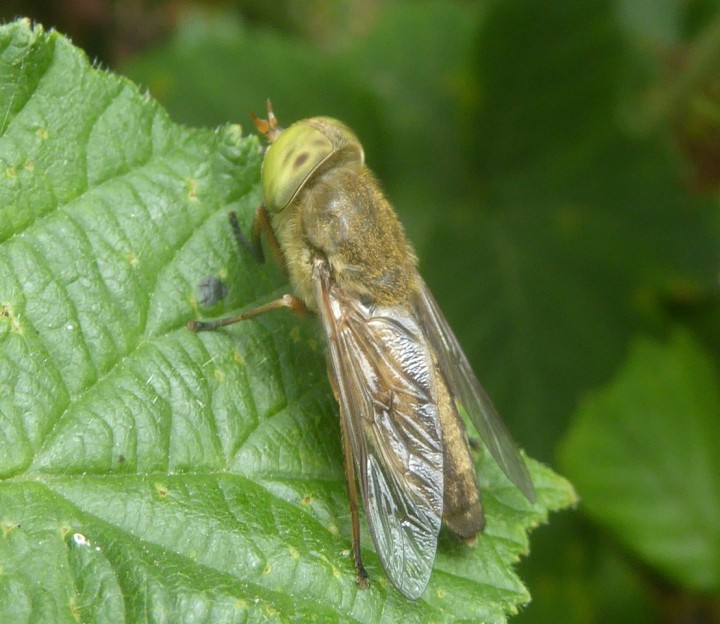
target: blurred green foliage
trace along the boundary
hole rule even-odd
[[[714,0],[616,0],[494,0],[487,2],[245,2],[190,5],[167,40],[142,50],[120,70],[149,89],[179,122],[212,127],[232,120],[251,128],[246,110],[262,111],[269,96],[282,124],[319,113],[337,116],[354,128],[365,145],[368,163],[378,174],[416,245],[423,273],[516,438],[530,454],[559,467],[576,483],[581,500],[576,514],[565,514],[533,536],[532,555],[520,567],[534,600],[514,621],[544,623],[720,621],[717,514],[720,486],[717,449],[719,343],[720,177],[720,7]]]

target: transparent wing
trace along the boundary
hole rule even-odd
[[[423,593],[431,574],[442,517],[443,495],[443,451],[432,355],[413,311],[396,308],[373,308],[350,296],[331,279],[325,261],[317,259],[314,272],[314,291],[327,341],[332,374],[335,375],[341,415],[347,426],[367,522],[380,560],[391,582],[408,598],[415,599]]]
[[[531,503],[536,501],[536,493],[526,466],[509,432],[502,421],[490,399],[477,379],[458,341],[430,291],[420,276],[417,277],[421,286],[417,304],[417,313],[432,347],[436,353],[439,366],[449,386],[451,393],[467,412],[471,420],[492,456],[509,479],[525,496]]]

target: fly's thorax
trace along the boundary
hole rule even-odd
[[[406,239],[401,225],[394,211],[384,196],[376,180],[366,166],[353,163],[338,163],[331,160],[307,182],[289,205],[282,211],[270,213],[272,226],[284,255],[291,283],[296,294],[311,309],[317,309],[312,294],[312,261],[315,255],[320,254],[327,258],[333,272],[333,279],[343,288],[370,302],[380,305],[408,305],[418,288],[415,255]]]
[[[373,303],[385,305],[407,305],[416,291],[415,257],[394,211],[384,196],[379,185],[367,167],[357,163],[349,163],[337,166],[330,166],[317,173],[299,197],[299,217],[302,223],[302,233],[307,246],[325,255],[330,263],[335,281],[342,287]]]

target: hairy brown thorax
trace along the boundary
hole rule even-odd
[[[358,296],[378,305],[407,305],[417,288],[415,280],[415,256],[405,237],[402,226],[372,173],[363,165],[351,163],[341,166],[327,167],[313,177],[294,200],[292,213],[284,211],[271,216],[273,226],[286,256],[290,277],[297,294],[310,308],[314,307],[309,285],[312,255],[320,252],[326,257],[333,271],[333,277],[338,283]]]

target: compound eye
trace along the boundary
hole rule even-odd
[[[263,202],[268,211],[278,212],[287,207],[321,163],[325,161],[334,151],[333,143],[320,129],[301,123],[297,123],[284,130],[268,149],[263,163],[262,178]]]

